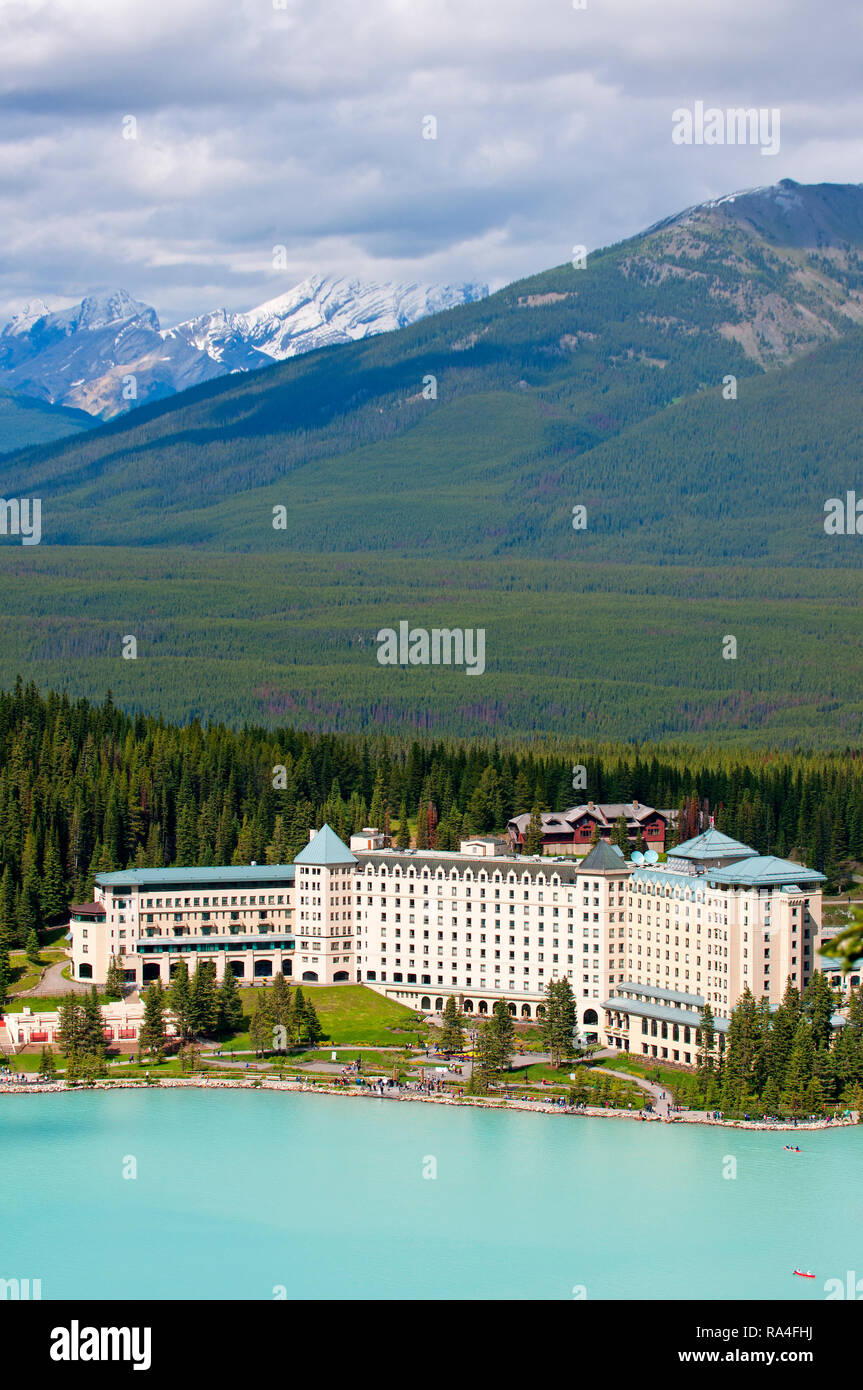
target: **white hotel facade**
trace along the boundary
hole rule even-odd
[[[94,902],[72,908],[71,948],[74,978],[103,980],[112,955],[120,956],[129,981],[141,985],[159,975],[166,985],[177,960],[213,959],[219,979],[229,967],[246,983],[264,982],[280,970],[298,983],[358,982],[421,1011],[439,1011],[453,993],[467,1014],[486,1015],[502,997],[519,1019],[535,1019],[549,981],[566,975],[575,995],[582,1034],[618,1048],[685,1064],[694,1062],[701,1011],[708,1002],[720,1034],[744,986],[778,1004],[789,976],[802,988],[815,967],[821,920],[821,874],[789,861],[761,855],[712,829],[670,852],[667,864],[634,864],[605,842],[580,860],[507,855],[500,840],[464,840],[460,852],[391,850],[374,829],[352,837],[348,848],[327,825],[313,836],[292,865],[132,871],[97,875]]]

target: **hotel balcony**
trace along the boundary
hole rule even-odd
[[[174,953],[181,954],[251,949],[265,951],[296,949],[293,933],[261,931],[224,934],[157,934],[140,938],[133,946],[138,955]]]

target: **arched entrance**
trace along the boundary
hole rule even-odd
[[[420,1008],[427,1011],[431,1009],[431,1002],[429,996],[422,996]]]
[[[348,981],[349,975],[347,971],[339,971],[334,974],[334,982],[339,982]]]
[[[481,1015],[487,1015],[488,1011],[488,1007],[486,1001],[479,1001],[478,1006],[478,1013]]]
[[[318,978],[317,972],[311,971],[305,971],[302,976],[302,981],[317,982]]]
[[[465,1014],[473,1014],[473,1001],[467,999],[464,1003],[463,1009]]]
[[[254,962],[254,974],[255,978],[270,978],[273,974],[273,966],[271,960],[259,960]]]
[[[78,973],[79,979],[92,979],[92,965],[89,963],[83,963],[79,966]]]
[[[531,1015],[531,1008],[529,1004],[523,1004],[521,1010],[521,1017],[530,1019]]]

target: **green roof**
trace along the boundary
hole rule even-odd
[[[721,869],[708,870],[709,881],[721,884],[786,885],[816,884],[825,881],[825,875],[799,864],[773,856],[752,855],[748,858]]]
[[[671,1007],[653,1004],[640,1000],[633,1000],[612,995],[609,999],[603,1001],[601,1006],[604,1010],[624,1013],[631,1017],[643,1018],[695,1028],[700,1027],[702,1015]],[[729,1025],[729,1019],[714,1016],[713,1025],[715,1033],[727,1033]]]
[[[679,845],[668,849],[668,857],[700,860],[738,855],[748,857],[754,855],[755,851],[750,847],[725,835],[714,828],[711,828],[699,835]]]
[[[294,865],[265,865],[240,865],[146,869],[135,869],[95,874],[95,882],[103,887],[124,886],[134,886],[162,888],[169,884],[249,884],[275,882],[293,883],[295,876]]]
[[[318,865],[333,865],[356,864],[359,860],[335,833],[327,823],[314,835],[310,842],[295,856],[294,863]]]

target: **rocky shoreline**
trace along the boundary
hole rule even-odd
[[[99,1080],[85,1086],[58,1081],[47,1083],[0,1083],[0,1094],[52,1094],[94,1090],[131,1089],[249,1089],[332,1095],[357,1098],[370,1098],[454,1106],[470,1106],[500,1110],[626,1120],[644,1123],[675,1124],[698,1124],[716,1127],[781,1132],[793,1132],[833,1129],[858,1124],[856,1111],[848,1118],[792,1123],[717,1119],[698,1112],[675,1113],[666,1119],[640,1111],[588,1106],[581,1108],[562,1106],[548,1101],[424,1094],[404,1091],[382,1096],[363,1088],[271,1079],[195,1078],[154,1080]]]

